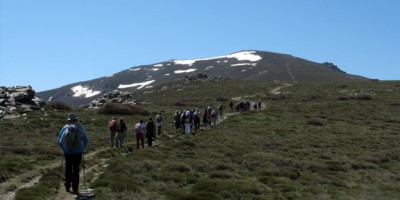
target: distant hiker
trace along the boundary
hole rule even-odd
[[[198,131],[200,128],[200,113],[198,108],[197,107],[193,113],[194,123],[194,127],[195,131]]]
[[[241,102],[237,105],[237,111],[241,113],[242,112],[244,111],[245,104],[243,101]]]
[[[261,106],[261,101],[259,100],[258,99],[257,104],[258,111],[261,111],[262,107]]]
[[[184,114],[184,119],[185,133],[187,134],[191,133],[190,124],[191,126],[190,122],[191,114],[190,110],[188,110],[182,114]]]
[[[116,133],[117,131],[117,125],[118,123],[115,117],[112,117],[112,119],[108,124],[109,131],[110,137],[110,145],[112,149],[114,146]]]
[[[143,120],[140,120],[136,125],[135,123],[134,129],[136,136],[136,144],[138,150],[140,145],[141,145],[143,149],[144,147],[144,125]]]
[[[146,122],[145,127],[145,131],[148,144],[149,147],[152,146],[152,142],[154,137],[155,137],[155,125],[151,117],[150,117],[148,121]]]
[[[257,102],[255,102],[253,106],[253,108],[254,112],[258,111],[257,104]]]
[[[221,103],[220,106],[218,108],[219,117],[222,118],[223,116],[223,106]]]
[[[217,112],[214,110],[212,110],[211,115],[211,127],[215,127],[217,125],[218,119]]]
[[[156,134],[161,135],[162,128],[163,124],[163,118],[161,114],[161,111],[156,117],[157,132],[159,132]]]
[[[208,121],[208,116],[209,116],[207,112],[207,108],[206,108],[203,114],[203,118],[202,121],[205,129],[206,127],[207,129]]]
[[[63,150],[65,159],[66,166],[65,171],[65,181],[64,185],[67,192],[69,192],[72,185],[72,190],[74,194],[78,194],[79,182],[79,176],[80,166],[82,158],[82,154],[88,142],[84,127],[78,125],[78,119],[75,114],[71,113],[72,114],[68,114],[67,123],[61,130],[58,137],[57,141],[59,145]]]
[[[120,118],[119,122],[117,126],[116,141],[116,147],[120,148],[123,147],[124,141],[126,137],[127,128],[125,123],[124,122],[123,118]]]
[[[232,113],[233,111],[233,103],[234,102],[230,101],[229,106],[229,112]]]
[[[178,110],[177,109],[173,117],[174,121],[175,129],[176,134],[179,130],[180,128],[180,114]]]

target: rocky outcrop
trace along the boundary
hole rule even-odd
[[[113,91],[105,94],[100,98],[92,101],[89,105],[89,109],[97,109],[108,103],[119,103],[135,105],[137,103],[136,102],[133,98],[132,94],[128,92],[124,92],[116,90]]]
[[[26,86],[6,87],[0,86],[0,118],[14,118],[11,116],[19,116],[20,113],[34,110],[41,109],[45,104],[46,106],[46,101],[36,96],[34,91],[31,86]]]

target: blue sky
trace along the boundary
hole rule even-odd
[[[317,62],[332,62],[348,73],[384,80],[400,80],[400,0],[394,0],[207,0],[67,0],[0,0],[0,40],[0,86],[31,85],[37,92],[56,88],[72,83],[89,80],[109,75],[134,66],[148,64],[175,59],[191,59],[220,56],[243,50],[261,50],[287,54]]]

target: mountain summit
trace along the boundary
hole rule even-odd
[[[345,73],[331,63],[318,63],[295,57],[290,55],[261,51],[248,50],[238,52],[223,56],[188,60],[178,60],[172,59],[168,61],[156,63],[148,65],[135,66],[112,75],[107,76],[91,80],[70,84],[59,88],[38,93],[41,98],[48,100],[60,100],[68,104],[76,106],[88,105],[92,100],[114,90],[133,92],[147,88],[151,88],[158,85],[186,77],[189,75],[200,74],[210,77],[215,77],[254,80],[278,81],[295,83],[296,82],[336,82],[360,80],[365,80],[366,78]]]

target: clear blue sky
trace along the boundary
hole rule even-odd
[[[89,80],[109,75],[134,66],[154,63],[174,59],[190,59],[220,56],[243,50],[262,50],[288,54],[316,62],[332,62],[348,73],[384,80],[400,80],[400,0],[214,0],[55,0],[1,0],[0,57],[0,86],[31,85],[37,92],[57,88],[71,83]]]

